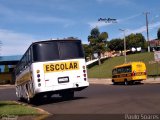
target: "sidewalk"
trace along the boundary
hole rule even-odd
[[[89,78],[89,83],[92,84],[105,84],[106,85],[113,84],[110,78],[109,79],[99,78]],[[156,84],[160,83],[160,78],[149,78],[146,80],[144,80],[140,83],[148,84],[152,84],[156,83]]]
[[[11,88],[15,88],[15,85],[5,84],[7,85],[0,85],[0,89],[6,89]]]

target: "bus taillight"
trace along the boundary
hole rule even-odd
[[[83,66],[83,69],[85,69],[85,66]]]
[[[133,71],[132,74],[132,76],[135,76],[136,75],[136,71]]]
[[[42,79],[38,79],[38,82],[42,81],[40,80]]]
[[[87,67],[83,66],[83,71],[84,81],[86,81],[86,77],[87,77],[86,73],[86,69],[85,68]]]
[[[37,70],[37,73],[40,73],[40,70]]]
[[[37,72],[37,75],[38,87],[42,86],[41,85],[40,81],[41,83],[40,75],[40,70],[35,71]]]

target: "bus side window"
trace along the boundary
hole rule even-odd
[[[122,68],[122,73],[125,73],[126,72],[126,68],[124,68],[126,67]]]
[[[127,72],[131,72],[131,66],[130,66],[128,67],[127,68]]]
[[[28,64],[32,63],[31,62],[31,50],[29,48],[28,53]]]
[[[113,69],[112,73],[113,75],[117,74],[117,70],[115,69]]]
[[[121,67],[120,69],[119,67],[117,70],[117,73],[121,73],[122,71]]]
[[[129,68],[127,67],[125,67],[125,73],[128,73],[129,72]]]

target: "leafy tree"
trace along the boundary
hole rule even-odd
[[[83,48],[85,53],[85,58],[89,57],[92,61],[93,50],[91,46],[87,44],[83,44]]]
[[[160,27],[157,32],[157,38],[160,39]]]
[[[98,54],[98,56],[99,66],[101,63],[100,58],[102,53],[106,50],[106,44],[108,36],[108,34],[109,33],[105,32],[100,33],[99,29],[96,27],[97,28],[93,28],[91,31],[89,36],[88,37],[89,44],[93,50],[93,52]]]
[[[127,49],[131,49],[133,47],[137,48],[138,47],[145,48],[146,46],[146,41],[144,37],[141,33],[137,33],[135,34],[131,34],[126,37],[126,47]]]
[[[138,48],[136,47],[146,48],[147,44],[147,43],[144,37],[141,33],[136,33],[138,34],[131,34],[127,36],[126,37],[126,49],[131,49],[133,47]],[[108,46],[110,50],[121,51],[125,50],[124,49],[124,39],[113,39],[110,41],[109,42]]]
[[[109,41],[108,46],[109,49],[113,51],[113,50],[118,51],[120,51],[124,50],[124,44],[123,39],[119,39],[121,38],[117,39],[111,39],[113,40]]]

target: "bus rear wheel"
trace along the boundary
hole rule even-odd
[[[112,81],[113,85],[116,85],[117,84],[113,79]]]
[[[129,85],[129,81],[128,83],[127,79],[124,80],[124,85]]]
[[[33,97],[34,98],[30,98],[28,95],[27,98],[27,103],[30,104],[34,103],[35,98]]]

